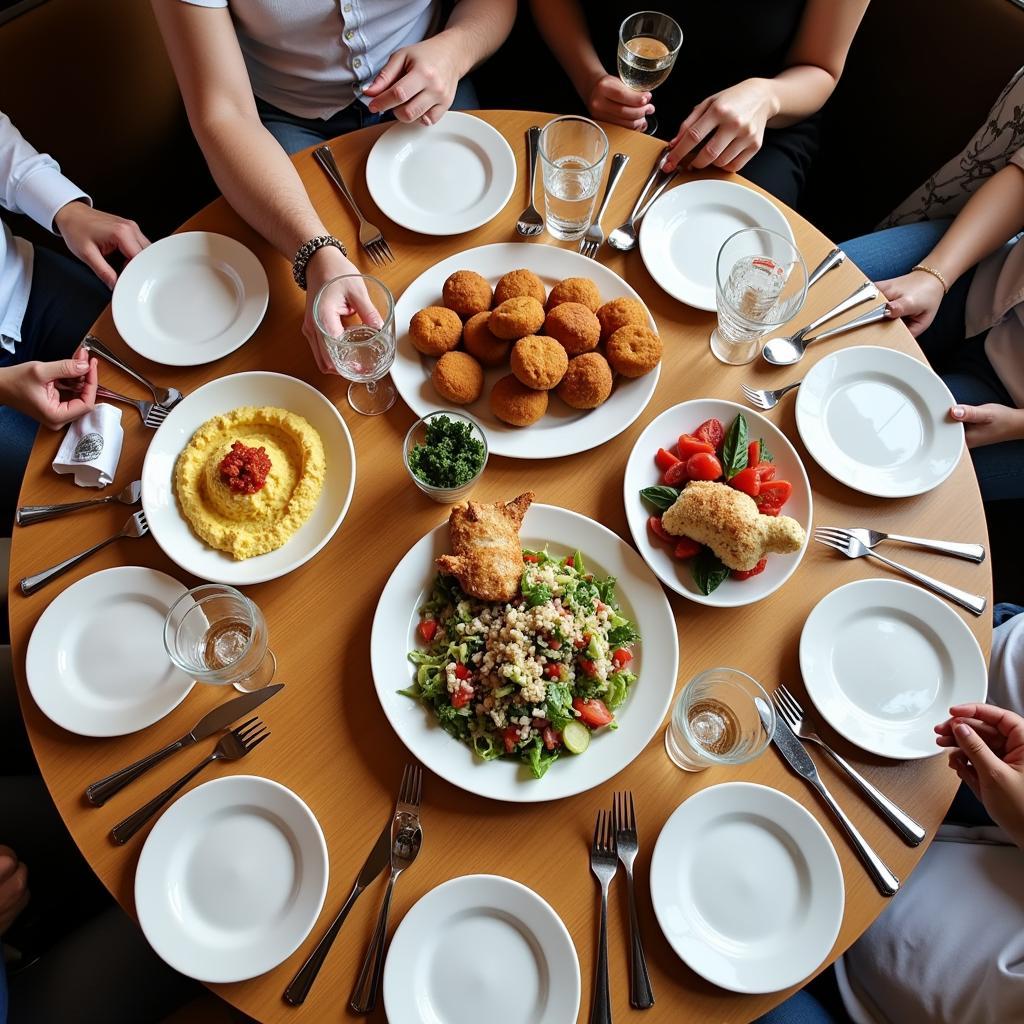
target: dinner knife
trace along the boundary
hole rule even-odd
[[[279,683],[243,694],[219,705],[203,716],[190,732],[161,749],[110,775],[89,785],[84,793],[92,806],[101,806],[112,796],[170,755],[218,732],[263,703],[284,687]]]
[[[900,888],[900,881],[862,836],[821,780],[817,769],[802,743],[782,716],[775,716],[775,728],[771,738],[774,745],[791,769],[805,780],[821,797],[830,808],[858,854],[879,892],[884,896],[893,896]],[[770,726],[772,715],[768,704],[759,696],[755,702],[761,720],[767,730]]]
[[[297,1007],[304,1002],[349,911],[362,891],[376,879],[390,863],[392,842],[391,837],[392,815],[388,820],[364,864],[343,906],[315,948],[289,984],[283,995],[284,1002]]]

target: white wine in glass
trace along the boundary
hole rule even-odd
[[[674,65],[683,40],[682,31],[674,19],[662,13],[647,11],[634,14],[625,19],[620,27],[617,55],[618,74],[622,82],[631,90],[642,93],[652,91],[666,80]],[[657,118],[652,114],[648,119],[647,134],[654,134],[658,127]]]

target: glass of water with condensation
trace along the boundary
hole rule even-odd
[[[566,241],[578,240],[584,235],[591,222],[609,146],[606,134],[595,122],[579,116],[564,116],[552,120],[542,130],[539,143],[545,203],[545,218],[547,230],[556,239]]]
[[[710,338],[712,353],[722,362],[736,365],[748,363],[756,357],[761,339],[765,333],[786,323],[800,312],[807,293],[807,270],[800,253],[791,241],[779,233],[763,228],[745,228],[731,235],[720,248],[716,266],[716,297],[718,323]]]

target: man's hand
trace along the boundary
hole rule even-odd
[[[960,405],[953,406],[950,413],[953,419],[965,423],[965,438],[968,448],[974,448],[1014,440],[1024,439],[1024,411],[993,403],[978,406]]]
[[[913,271],[900,277],[876,282],[878,288],[886,299],[888,304],[887,315],[891,319],[902,318],[912,335],[916,338],[932,323],[944,296],[942,284],[934,275],[923,271]]]
[[[0,935],[6,932],[27,904],[30,896],[27,884],[27,867],[19,861],[13,850],[6,846],[0,845]]]
[[[0,397],[2,403],[17,409],[52,429],[57,430],[93,409],[95,405],[98,380],[97,359],[80,348],[73,358],[51,362],[32,361],[0,369]],[[81,393],[74,397],[62,396],[56,383],[63,380],[82,381]]]
[[[637,92],[629,88],[618,78],[608,74],[603,74],[593,82],[588,91],[583,97],[589,112],[594,119],[608,122],[633,130],[644,131],[647,127],[646,117],[654,112],[655,108],[651,101],[651,92]]]
[[[135,222],[94,209],[87,204],[76,200],[68,203],[58,211],[54,218],[54,225],[63,238],[69,250],[90,268],[102,282],[112,289],[117,279],[117,274],[105,257],[114,252],[119,252],[129,260],[150,244]]]

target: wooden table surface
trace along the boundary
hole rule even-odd
[[[317,557],[287,577],[247,589],[265,612],[285,691],[260,711],[274,736],[246,761],[209,770],[191,785],[234,771],[264,775],[294,789],[322,824],[330,854],[330,887],[321,920],[298,950],[278,968],[251,981],[212,987],[219,995],[261,1022],[336,1021],[348,1014],[347,1003],[384,889],[380,880],[357,902],[307,1002],[298,1010],[282,1003],[282,991],[345,897],[391,806],[407,751],[381,713],[369,669],[369,635],[377,597],[403,553],[448,515],[411,485],[403,469],[400,444],[414,416],[401,400],[383,417],[361,418],[345,402],[345,382],[318,374],[300,330],[303,298],[290,279],[290,266],[220,200],[183,226],[233,235],[260,256],[270,278],[271,304],[259,331],[244,347],[212,365],[177,370],[146,362],[122,345],[107,310],[96,326],[97,334],[154,380],[190,392],[209,379],[254,367],[289,374],[314,383],[339,407],[354,437],[358,466],[354,501],[337,535]],[[552,804],[513,805],[478,799],[428,773],[423,814],[426,840],[418,860],[396,888],[392,929],[421,895],[451,877],[475,873],[505,874],[531,887],[550,903],[568,927],[579,955],[582,981],[581,1021],[589,1018],[599,900],[587,859],[595,809],[610,806],[612,790],[630,788],[636,795],[641,841],[637,870],[640,911],[657,1005],[643,1014],[629,1009],[624,886],[613,889],[609,924],[612,997],[617,1020],[748,1022],[789,994],[735,995],[704,982],[677,959],[656,925],[647,886],[653,844],[667,817],[683,800],[705,786],[735,779],[767,784],[793,796],[820,820],[838,851],[847,885],[844,921],[829,963],[854,941],[885,906],[850,847],[808,789],[771,751],[744,767],[684,774],[667,760],[660,732],[628,769],[586,794]],[[226,693],[200,684],[171,715],[140,734],[98,741],[69,734],[41,715],[24,685],[24,655],[34,624],[51,599],[72,582],[105,567],[132,563],[158,568],[193,586],[150,539],[118,542],[31,598],[16,592],[16,581],[119,530],[127,513],[117,505],[14,531],[9,602],[15,667],[24,716],[47,785],[84,856],[123,907],[132,912],[134,868],[146,834],[117,849],[106,836],[113,823],[191,766],[192,755],[170,759],[100,810],[83,805],[83,786],[182,734]],[[507,499],[531,487],[540,502],[565,505],[629,537],[621,497],[623,468],[636,437],[653,417],[680,401],[702,397],[740,398],[740,382],[775,387],[796,377],[794,369],[720,365],[708,351],[713,315],[677,303],[653,284],[637,250],[624,256],[604,247],[600,259],[638,290],[657,320],[666,350],[662,376],[650,405],[633,426],[599,449],[563,459],[525,462],[493,457],[473,497],[479,500]],[[797,644],[806,615],[825,594],[852,580],[886,574],[866,559],[850,562],[813,543],[791,581],[767,600],[738,610],[706,608],[670,594],[681,646],[678,686],[710,665],[734,665],[770,685],[783,681],[803,700]],[[383,227],[397,262],[378,271],[355,246],[355,220],[307,151],[294,160],[325,225],[354,248],[357,265],[382,277],[397,296],[425,268],[465,248],[515,239],[514,224],[526,201],[524,131],[552,115],[489,111],[480,115],[507,136],[520,166],[513,197],[489,225],[463,236],[423,237],[396,227],[375,209],[362,179],[366,155],[383,128],[360,130],[333,145],[343,172],[372,220]],[[801,452],[814,489],[816,520],[988,543],[982,505],[969,458],[935,492],[902,500],[877,500],[847,489],[820,470],[799,443],[791,397],[771,415]],[[934,833],[957,786],[943,759],[889,764],[835,738],[835,746]],[[924,851],[907,848],[824,758],[817,758],[825,780],[884,859],[905,880]],[[604,220],[608,227],[623,221],[659,150],[657,140],[609,126],[611,146],[633,157]],[[21,494],[23,504],[75,500],[82,492],[49,468],[60,438],[43,429],[36,443]],[[840,347],[875,343],[922,356],[903,324],[887,321],[811,349],[800,370]],[[906,560],[952,584],[992,596],[989,568],[915,551]],[[863,275],[848,263],[817,284],[794,327],[808,321],[857,287]],[[125,438],[116,487],[138,477],[150,432],[125,408]],[[830,241],[792,212],[787,213],[809,269],[829,250]],[[101,380],[133,394],[138,390],[118,370],[101,363]],[[961,613],[987,653],[991,620]],[[553,244],[546,233],[528,244]],[[381,1004],[371,1019],[386,1020]]]

